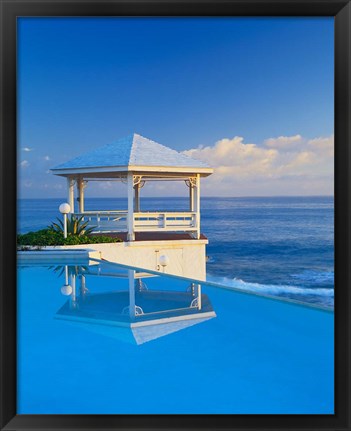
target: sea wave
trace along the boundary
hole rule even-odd
[[[297,274],[291,274],[291,278],[292,277],[297,280],[300,280],[304,282],[308,282],[310,284],[333,284],[334,282],[334,271],[321,271],[311,270],[307,270]]]
[[[334,298],[334,288],[309,288],[287,285],[260,284],[258,283],[246,282],[237,278],[232,279],[225,277],[221,277],[209,275],[207,277],[207,282],[223,286],[227,288],[270,295],[288,295],[311,296],[320,296]]]

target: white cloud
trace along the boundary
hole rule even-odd
[[[333,136],[329,136],[331,137],[321,137],[313,139],[308,142],[309,147],[314,151],[321,155],[321,156],[328,157],[334,157],[334,141]]]
[[[29,166],[31,164],[26,160],[22,160],[24,161],[21,161],[19,165],[20,165],[21,168],[25,168]]]
[[[103,189],[104,190],[108,190],[112,188],[113,186],[112,182],[110,181],[104,181],[100,183],[98,183],[99,188]]]
[[[265,140],[261,145],[250,143],[245,143],[243,138],[237,136],[231,139],[225,138],[218,141],[212,146],[203,146],[183,152],[192,157],[203,161],[214,168],[214,173],[203,181],[202,189],[205,195],[239,196],[267,195],[332,194],[333,188],[334,140],[333,136],[316,138],[311,140],[305,139],[299,134],[292,136],[282,136]]]
[[[63,190],[64,188],[64,186],[60,183],[54,183],[51,182],[47,183],[41,183],[37,185],[38,188],[42,190]]]
[[[52,159],[47,155],[45,156],[44,157],[45,162],[46,161],[50,161]]]
[[[21,149],[26,152],[30,152],[34,150],[32,149],[34,148],[24,147]]]
[[[264,141],[264,144],[266,147],[280,149],[290,149],[294,150],[295,149],[297,144],[301,144],[303,141],[301,135],[297,135],[289,137],[285,136],[281,136],[277,138],[270,138]]]

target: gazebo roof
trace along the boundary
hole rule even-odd
[[[135,133],[112,143],[98,148],[57,166],[51,169],[54,174],[65,176],[73,174],[84,174],[124,172],[132,171],[135,172],[155,172],[198,173],[205,177],[209,175],[214,171],[208,165],[144,137]]]

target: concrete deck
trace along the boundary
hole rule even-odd
[[[158,232],[135,232],[135,241],[159,241],[166,240],[170,241],[185,240],[191,240],[198,241],[195,239],[188,233],[180,233]],[[107,233],[91,234],[94,235],[100,235],[107,236],[113,238],[119,238],[126,243],[127,239],[127,232],[105,232]],[[201,240],[207,240],[207,237],[203,234],[201,234],[200,237]]]

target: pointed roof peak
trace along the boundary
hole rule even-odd
[[[110,168],[110,172],[117,171],[155,170],[156,166],[165,169],[177,169],[186,171],[201,172],[208,174],[212,173],[212,169],[203,162],[194,159],[182,153],[158,143],[137,133],[132,134],[106,145],[95,149],[75,158],[52,169],[55,174],[63,174],[73,170],[79,170],[79,172],[83,172],[88,169],[91,173],[95,168],[97,172],[103,168],[105,172]]]

